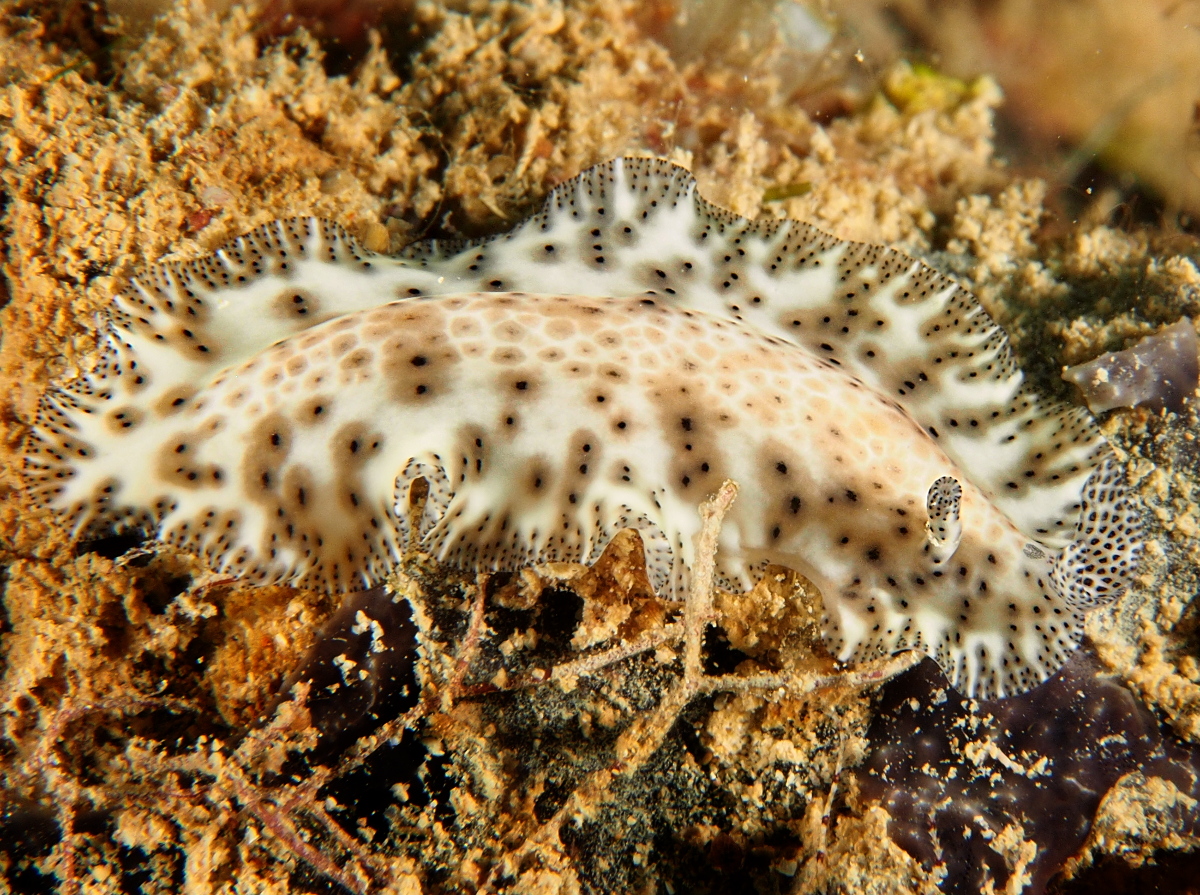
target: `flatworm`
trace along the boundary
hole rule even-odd
[[[101,354],[91,367],[44,398],[25,467],[33,491],[77,531],[137,527],[248,580],[346,591],[379,583],[415,533],[441,560],[495,569],[551,559],[590,561],[623,526],[640,530],[655,586],[676,597],[686,585],[701,500],[729,477],[743,488],[723,530],[718,562],[725,587],[747,588],[769,562],[797,569],[820,587],[826,639],[836,657],[849,662],[888,651],[919,648],[936,658],[958,689],[981,698],[1026,690],[1052,674],[1078,642],[1085,609],[1114,600],[1128,585],[1141,549],[1140,525],[1116,460],[1086,411],[1041,399],[1026,386],[1003,333],[968,291],[923,264],[889,248],[845,242],[795,221],[749,221],[703,201],[687,171],[663,161],[625,158],[596,167],[552,191],[541,211],[506,234],[477,242],[419,242],[393,258],[366,253],[337,225],[314,219],[276,221],[192,263],[166,262],[140,274],[116,296]],[[429,484],[418,532],[410,533],[409,488],[419,478]]]

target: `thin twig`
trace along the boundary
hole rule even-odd
[[[553,668],[548,679],[559,680],[578,674],[589,673],[662,644],[683,639],[683,673],[648,716],[636,718],[617,738],[615,764],[590,773],[549,820],[537,827],[516,850],[512,850],[490,872],[479,892],[494,892],[501,877],[522,866],[539,849],[554,850],[564,821],[587,812],[610,797],[612,785],[617,776],[629,776],[637,772],[659,749],[688,703],[698,696],[713,692],[777,691],[794,697],[829,687],[860,688],[877,684],[913,667],[922,657],[911,652],[885,658],[852,671],[771,673],[705,676],[703,665],[703,645],[706,626],[716,618],[713,601],[716,560],[722,522],[738,491],[737,483],[726,481],[719,490],[699,507],[701,521],[682,622],[613,649]]]

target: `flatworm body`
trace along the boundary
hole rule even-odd
[[[1044,401],[1026,389],[1001,331],[968,292],[922,264],[887,248],[842,242],[799,222],[750,222],[704,202],[687,172],[663,162],[625,158],[593,169],[552,192],[542,211],[507,234],[475,243],[419,243],[395,258],[366,254],[337,226],[308,218],[271,224],[193,263],[165,263],[138,277],[118,296],[102,355],[93,368],[46,397],[30,446],[26,473],[43,502],[69,517],[76,530],[138,526],[252,581],[349,590],[379,582],[409,542],[408,487],[419,477],[430,484],[419,533],[430,551],[453,563],[498,569],[546,559],[591,560],[620,527],[640,530],[656,586],[678,596],[687,583],[700,500],[730,477],[743,487],[721,536],[719,570],[727,587],[747,587],[769,562],[796,568],[821,588],[829,647],[844,661],[911,647],[935,656],[957,688],[981,697],[1019,692],[1052,675],[1078,640],[1084,611],[1123,592],[1141,551],[1140,527],[1111,451],[1085,411]]]

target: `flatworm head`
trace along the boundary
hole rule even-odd
[[[1138,524],[1110,450],[1084,412],[1039,400],[1025,388],[1002,333],[967,292],[917,262],[886,249],[839,242],[800,223],[753,224],[704,203],[682,170],[659,162],[624,160],[594,169],[554,192],[542,212],[507,235],[477,244],[420,244],[396,259],[367,255],[334,226],[310,220],[274,223],[190,265],[166,264],[136,279],[119,297],[102,356],[91,370],[46,397],[27,456],[27,477],[43,502],[64,514],[76,529],[137,526],[249,580],[342,590],[378,583],[415,534],[445,561],[494,569],[549,559],[591,560],[623,526],[640,530],[656,587],[677,596],[686,585],[699,502],[728,477],[744,489],[723,532],[718,561],[725,586],[746,588],[769,562],[796,568],[822,589],[829,646],[844,661],[912,647],[935,656],[957,687],[980,697],[1018,692],[1054,673],[1078,639],[1084,609],[1113,599],[1126,587],[1141,548]],[[408,491],[418,478],[430,487],[419,532],[409,532]]]

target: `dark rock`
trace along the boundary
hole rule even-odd
[[[941,887],[945,893],[976,893],[990,881],[1000,891],[1012,876],[1011,855],[996,840],[1008,826],[1019,825],[1020,839],[1034,842],[1038,849],[1024,869],[1029,878],[1025,893],[1042,893],[1050,880],[1084,844],[1102,798],[1121,777],[1132,772],[1167,779],[1192,798],[1200,798],[1200,750],[1162,733],[1154,716],[1128,690],[1104,674],[1099,662],[1085,648],[1044,684],[1020,696],[978,704],[952,691],[937,665],[929,659],[885,686],[868,738],[871,744],[866,760],[854,772],[863,801],[881,803],[890,814],[889,833],[895,842],[930,870],[944,870]],[[1200,810],[1180,819],[1186,830],[1200,833]]]
[[[305,680],[312,684],[307,703],[314,725],[321,733],[320,753],[336,752],[368,730],[415,705],[419,693],[415,678],[417,633],[408,604],[380,587],[349,594],[317,634],[314,645],[295,670],[288,674],[280,689],[280,699],[286,699],[296,684]]]

